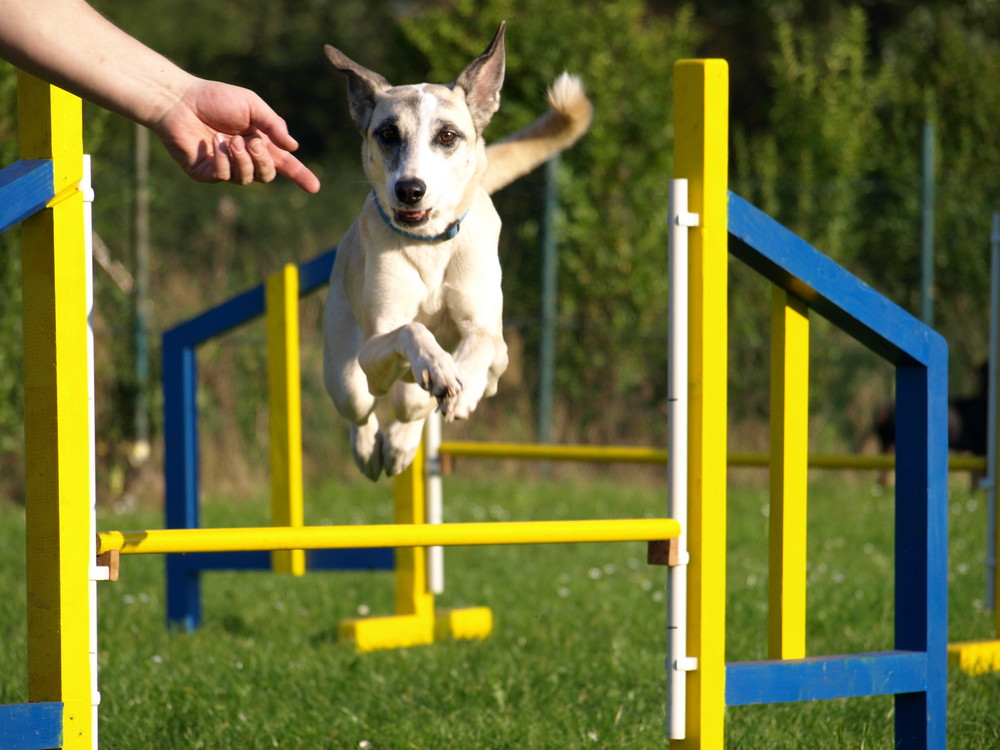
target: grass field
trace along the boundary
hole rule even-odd
[[[665,571],[646,566],[644,544],[453,549],[448,552],[448,588],[439,605],[488,605],[495,611],[495,634],[485,642],[450,642],[424,648],[359,656],[335,638],[337,622],[346,617],[390,612],[393,586],[389,574],[318,573],[297,579],[260,573],[206,575],[203,628],[191,635],[168,634],[164,628],[163,561],[156,557],[124,557],[121,581],[100,585],[101,746],[121,750],[221,748],[456,748],[664,748]],[[892,647],[892,495],[875,493],[867,478],[842,479],[825,473],[816,477],[810,495],[809,652],[817,655]],[[446,482],[447,521],[621,517],[663,514],[664,492],[630,487],[623,481],[556,482],[453,478]],[[732,709],[727,712],[727,748],[892,748],[892,699],[879,698]],[[762,658],[765,654],[767,489],[734,484],[730,488],[728,659]],[[990,636],[991,616],[983,607],[984,496],[962,488],[956,479],[951,505],[951,639]],[[0,702],[20,702],[26,696],[22,509],[0,507],[0,559],[5,605],[0,613]],[[949,683],[949,747],[1000,748],[1000,675],[968,677],[952,671]],[[386,485],[315,488],[309,499],[308,523],[381,522],[391,519]],[[251,525],[266,522],[266,501],[262,499],[205,503],[205,525]],[[161,527],[158,511],[101,515],[101,528]]]

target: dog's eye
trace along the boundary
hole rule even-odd
[[[396,127],[392,126],[386,126],[376,131],[376,136],[382,141],[388,143],[399,141],[399,133]]]
[[[443,130],[438,134],[437,139],[438,142],[444,145],[451,145],[459,139],[458,133],[450,130]]]

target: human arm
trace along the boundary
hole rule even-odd
[[[155,131],[174,159],[197,181],[229,181],[244,185],[253,180],[267,182],[280,172],[308,192],[317,192],[320,180],[291,153],[298,147],[281,118],[256,94],[243,88],[195,77],[113,25],[83,0],[0,0],[0,55],[29,72]]]

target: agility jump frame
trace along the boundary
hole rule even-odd
[[[99,701],[96,678],[95,582],[103,573],[95,564],[93,469],[93,387],[88,320],[91,303],[89,235],[89,184],[82,142],[82,107],[80,99],[19,71],[18,75],[19,161],[0,172],[0,231],[21,222],[24,338],[24,427],[25,431],[28,703],[0,706],[0,739],[7,750],[41,750],[54,747],[78,749],[96,747],[96,712]]]
[[[728,68],[723,61],[682,61],[675,66],[675,175],[690,185],[689,211],[699,216],[699,225],[691,230],[689,421],[689,564],[688,657],[682,665],[687,686],[687,735],[680,747],[721,747],[725,705],[887,694],[896,695],[896,734],[900,747],[943,747],[945,734],[946,502],[946,347],[940,338],[726,189]],[[771,517],[785,539],[804,514],[804,497],[796,499],[806,463],[803,444],[792,439],[805,414],[796,407],[805,387],[801,366],[808,308],[817,311],[895,365],[900,433],[896,525],[896,649],[886,652],[803,658],[793,637],[782,640],[772,661],[725,664],[726,230],[742,240],[732,251],[774,283],[776,320],[785,343],[775,356],[800,389],[784,384],[771,460],[784,466]],[[47,208],[25,223],[26,450],[28,459],[29,704],[4,708],[5,727],[32,725],[15,747],[28,750],[50,747],[95,747],[96,682],[93,589],[106,570],[96,566],[94,534],[81,535],[81,529],[94,529],[92,499],[91,376],[80,377],[79,362],[87,362],[88,264],[78,100],[25,77],[22,81],[22,156],[52,160],[52,195],[41,201]],[[678,524],[663,518],[656,534],[667,539],[679,533]],[[126,536],[102,535],[101,548],[127,547]],[[450,543],[445,537],[419,531],[415,544]],[[787,599],[793,598],[794,575],[781,576]],[[29,166],[23,172],[45,183],[45,168]],[[796,629],[797,612],[782,612],[790,633]],[[324,543],[332,546],[340,531],[331,528]],[[626,538],[649,537],[630,528]]]
[[[675,177],[689,181],[689,210],[701,218],[690,234],[690,332],[689,501],[687,537],[691,555],[688,576],[688,654],[697,660],[697,669],[687,672],[687,736],[678,747],[721,748],[725,706],[890,694],[895,696],[895,732],[899,748],[941,748],[945,747],[947,586],[947,347],[942,338],[754,207],[727,190],[728,140],[728,67],[724,60],[679,61],[674,67]],[[810,657],[805,656],[805,530],[808,396],[808,310],[819,313],[895,366],[898,430],[895,535],[895,649],[886,652]],[[771,536],[783,540],[771,567],[771,636],[768,661],[725,663],[725,601],[727,338],[727,265],[729,251],[773,284],[772,349]],[[727,232],[737,240],[729,246]]]

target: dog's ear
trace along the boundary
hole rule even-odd
[[[374,99],[376,94],[391,87],[390,83],[382,76],[354,62],[339,50],[329,45],[325,45],[324,49],[327,57],[334,67],[348,75],[348,96],[351,114],[356,125],[362,134],[366,133],[375,104]]]
[[[481,132],[500,106],[500,91],[503,84],[505,69],[504,35],[506,23],[502,21],[492,41],[483,54],[470,63],[456,80],[455,85],[464,89],[467,104],[477,128]]]

